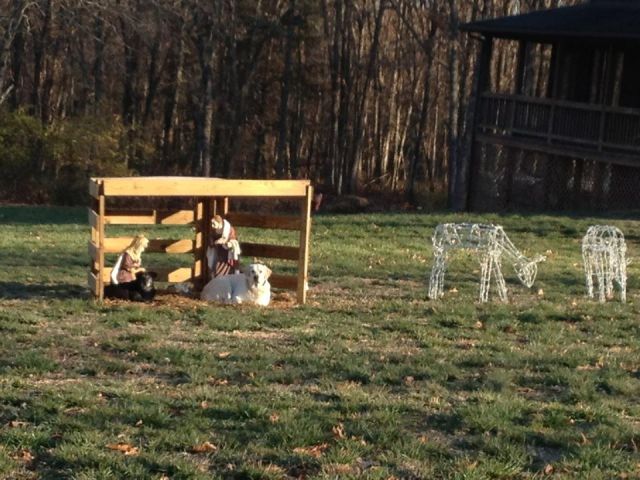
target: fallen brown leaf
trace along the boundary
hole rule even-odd
[[[309,455],[315,458],[319,458],[330,446],[326,443],[321,444],[309,447],[300,447],[294,448],[293,452],[295,453]]]
[[[351,475],[355,474],[357,469],[353,466],[349,464],[330,464],[326,466],[327,473],[334,474],[342,474],[346,475],[351,474]]]
[[[226,379],[219,379],[212,377],[211,376],[208,380],[208,383],[215,386],[224,386],[229,384],[229,381]]]
[[[127,456],[135,456],[139,454],[139,449],[127,443],[120,442],[113,444],[106,444],[106,448],[120,452]]]
[[[350,439],[351,440],[358,443],[362,445],[367,445],[367,442],[361,437],[351,436]]]
[[[580,434],[581,436],[581,443],[582,445],[586,445],[590,443],[588,439],[585,434],[581,432]]]
[[[272,475],[277,475],[279,479],[280,478],[285,478],[286,476],[286,470],[279,466],[274,464],[269,464],[263,467],[263,472]]]
[[[16,428],[25,427],[30,423],[27,422],[15,420],[8,422],[8,427],[12,428]]]
[[[549,475],[554,472],[554,468],[553,465],[549,464],[547,464],[544,468],[543,472],[545,473],[543,474]]]
[[[34,460],[34,457],[29,450],[25,449],[21,449],[12,457],[16,460],[22,461],[26,463],[30,462]]]
[[[221,352],[217,354],[218,358],[223,359],[229,357],[231,354],[231,352],[225,351],[226,352]]]
[[[190,449],[191,453],[199,454],[202,453],[207,453],[214,452],[218,450],[218,447],[208,441],[206,441],[202,443],[194,446]]]
[[[332,431],[335,437],[339,439],[345,439],[344,426],[342,423],[338,423],[337,425],[332,427]]]

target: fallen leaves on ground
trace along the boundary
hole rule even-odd
[[[297,447],[293,449],[293,452],[299,454],[303,454],[311,456],[315,458],[319,458],[330,446],[326,443],[308,447]]]
[[[33,461],[35,457],[32,454],[28,449],[21,449],[12,457],[16,460],[18,460],[27,463]]]
[[[231,354],[231,352],[225,351],[226,352],[221,352],[217,354],[218,358],[223,359],[229,357]]]
[[[18,428],[25,427],[29,425],[29,423],[24,421],[13,420],[9,422],[8,422],[7,426],[11,428]]]
[[[329,464],[324,467],[324,469],[327,474],[338,475],[354,475],[358,473],[358,469],[352,465],[348,464]]]
[[[139,449],[127,443],[119,442],[120,443],[108,444],[105,447],[111,450],[118,451],[122,453],[127,456],[135,456],[139,454]]]
[[[338,424],[332,427],[332,431],[335,437],[339,439],[344,439],[345,437],[344,426],[342,423],[338,423]]]
[[[213,377],[209,377],[207,381],[210,385],[219,386],[224,386],[229,384],[229,383],[228,379],[218,379]]]
[[[218,450],[218,447],[210,442],[206,441],[202,443],[191,447],[190,452],[195,454],[206,453],[214,452]]]

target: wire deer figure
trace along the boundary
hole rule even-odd
[[[604,225],[595,225],[589,227],[582,241],[582,251],[588,298],[594,298],[594,285],[593,278],[595,274],[598,284],[598,298],[601,303],[613,295],[613,281],[619,285],[621,302],[626,302],[627,265],[626,254],[626,244],[622,231],[616,227]]]
[[[501,267],[503,258],[507,259],[513,266],[520,281],[529,289],[533,284],[537,274],[537,264],[545,260],[545,256],[537,256],[531,260],[526,257],[512,244],[501,226],[496,225],[461,223],[438,224],[432,238],[434,253],[434,263],[431,271],[428,295],[432,300],[442,297],[444,293],[444,278],[448,257],[448,252],[452,250],[468,250],[475,251],[479,257],[481,269],[480,282],[480,302],[487,302],[489,293],[492,274],[495,280],[499,296],[502,301],[507,301],[507,290]]]

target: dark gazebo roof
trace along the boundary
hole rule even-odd
[[[489,20],[476,21],[462,25],[461,30],[469,32],[476,32],[486,35],[505,38],[526,38],[541,39],[568,38],[581,39],[640,40],[640,0],[591,0],[590,2],[575,6],[537,11],[525,14]]]

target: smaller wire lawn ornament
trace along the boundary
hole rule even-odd
[[[494,277],[501,301],[507,301],[507,290],[501,268],[503,258],[513,265],[515,271],[522,284],[529,288],[533,285],[537,274],[537,263],[544,261],[545,256],[537,256],[533,259],[528,259],[514,246],[504,231],[502,226],[485,224],[456,223],[438,224],[432,238],[434,253],[434,262],[431,273],[428,294],[429,298],[434,299],[442,297],[444,292],[444,278],[449,250],[468,250],[474,252],[479,259],[481,268],[480,283],[480,302],[487,302],[491,283],[491,277]]]
[[[582,252],[588,297],[594,298],[594,275],[598,283],[598,298],[601,303],[613,295],[613,281],[617,283],[620,289],[620,298],[622,302],[626,301],[627,268],[626,251],[626,245],[622,231],[616,227],[605,225],[595,225],[589,227],[582,241]]]

